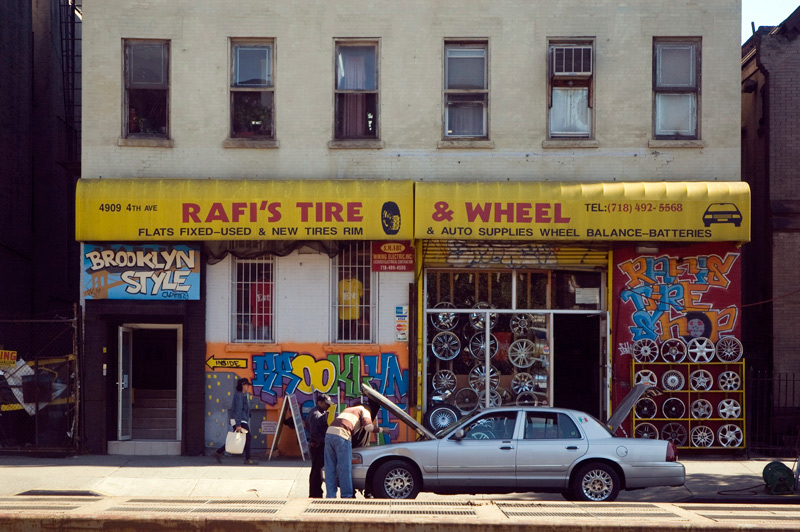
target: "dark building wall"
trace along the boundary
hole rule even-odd
[[[800,92],[797,87],[800,76],[800,8],[780,25],[774,28],[761,28],[745,46],[744,57],[752,57],[743,64],[743,149],[742,160],[743,178],[750,183],[753,194],[753,228],[752,241],[746,248],[746,304],[746,318],[748,338],[758,338],[757,347],[766,346],[771,343],[771,368],[777,371],[800,374],[800,358],[796,354],[800,333],[795,319],[800,312],[800,276],[796,273],[800,259],[800,110]],[[746,55],[750,48],[753,52],[751,56]]]
[[[32,20],[34,40],[33,44],[34,76],[32,88],[34,97],[30,126],[33,161],[32,166],[32,182],[33,200],[32,204],[33,276],[31,288],[34,314],[70,308],[78,296],[78,260],[79,247],[74,238],[74,196],[77,167],[74,160],[69,164],[66,146],[68,137],[63,79],[61,18],[59,0],[35,1]]]
[[[4,302],[0,315],[17,317],[28,315],[32,306],[31,285],[32,245],[32,149],[31,128],[33,97],[32,87],[33,77],[32,14],[30,0],[5,0],[0,3],[0,144],[3,156],[0,160],[0,290]]]
[[[800,76],[800,39],[797,32],[800,21],[800,9],[782,24],[777,32],[761,37],[759,60],[768,77],[767,87],[768,93],[767,107],[769,130],[767,161],[769,176],[769,189],[773,234],[773,329],[774,370],[800,373],[800,358],[796,353],[800,338],[800,330],[797,326],[797,317],[800,312],[800,278],[796,268],[800,261],[800,158],[800,92],[797,87]],[[793,297],[777,297],[793,293]]]

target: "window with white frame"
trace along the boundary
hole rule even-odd
[[[233,259],[234,265],[232,283],[232,329],[231,334],[234,342],[246,342],[261,343],[274,341],[273,330],[274,307],[273,303],[274,289],[274,261],[270,256],[256,259]]]
[[[594,56],[592,41],[551,41],[549,45],[549,97],[548,134],[550,138],[592,138],[592,113]]]
[[[335,104],[334,135],[335,139],[378,139],[378,99],[379,95],[378,60],[378,42],[337,41],[335,47]]]
[[[444,138],[488,138],[488,130],[488,44],[485,40],[478,42],[445,42],[444,104]]]
[[[367,241],[350,242],[332,261],[332,296],[333,336],[336,342],[347,343],[374,343],[377,329],[375,281],[371,266],[371,242]]]
[[[168,138],[169,66],[169,41],[140,40],[126,39],[124,43],[124,75],[125,97],[123,119],[125,137]]]
[[[231,138],[254,138],[274,139],[274,119],[273,42],[262,40],[232,40],[231,50],[232,54],[232,74],[230,90]]]
[[[654,138],[659,139],[698,139],[698,117],[700,86],[700,39],[654,39],[653,66],[654,122]]]

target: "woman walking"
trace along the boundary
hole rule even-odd
[[[258,462],[251,459],[250,451],[251,441],[251,436],[249,435],[250,409],[248,395],[252,393],[252,383],[246,378],[240,378],[237,382],[236,391],[233,397],[229,413],[230,419],[230,423],[234,428],[235,432],[246,432],[244,451],[244,464],[249,465],[254,465]],[[215,451],[214,457],[219,464],[221,460],[225,452],[225,446]]]

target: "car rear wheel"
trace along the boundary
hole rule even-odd
[[[600,502],[610,502],[615,500],[620,490],[620,480],[618,475],[612,467],[606,464],[600,463],[589,463],[579,467],[572,479],[571,488],[572,494],[575,499],[579,501]]]
[[[377,469],[373,478],[373,486],[372,493],[376,498],[389,499],[415,499],[421,488],[421,479],[419,474],[415,468],[407,462],[402,460],[392,460],[380,465]]]

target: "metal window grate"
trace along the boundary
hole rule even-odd
[[[333,261],[332,312],[335,324],[333,334],[337,342],[350,343],[373,343],[375,334],[375,292],[373,288],[373,278],[371,268],[371,241],[357,241],[346,245],[343,250]]]
[[[256,259],[235,259],[235,268],[232,282],[233,286],[232,337],[235,342],[270,342],[275,341],[272,334],[274,311],[273,303],[274,281],[274,261],[270,256]]]

